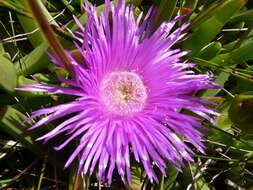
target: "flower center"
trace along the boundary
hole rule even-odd
[[[136,73],[132,72],[127,72],[121,71],[123,72],[113,72],[108,75],[102,80],[100,88],[101,98],[108,111],[116,115],[125,116],[129,116],[140,111],[144,108],[146,102],[147,96],[147,91],[140,77]]]

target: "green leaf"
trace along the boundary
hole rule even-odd
[[[194,59],[194,60],[203,65],[209,66],[210,67],[210,63],[212,63],[214,67],[217,66],[216,64],[223,66],[229,65],[231,67],[229,68],[233,68],[238,64],[251,60],[253,60],[253,53],[252,55],[253,49],[253,42],[249,43],[247,43],[241,47],[238,48],[228,53],[222,54],[216,56],[208,62],[200,59]],[[225,83],[228,79],[231,74],[232,73],[224,72],[222,71],[216,76],[215,83],[222,85],[226,84]],[[208,90],[202,95],[205,96],[214,96],[221,90],[219,89],[215,89],[213,90]],[[243,76],[241,75],[236,76],[236,74],[234,71],[232,74],[237,77],[241,77],[243,78]],[[246,78],[244,78],[244,79],[248,79]],[[245,71],[244,69],[243,72]]]
[[[17,95],[20,97],[24,98],[24,99],[32,97],[46,96],[50,96],[50,94],[42,92],[22,91],[16,91]],[[21,74],[18,78],[17,82],[17,86],[22,88],[24,84],[36,84],[37,82],[35,80],[29,79],[25,77],[22,75]]]
[[[141,189],[142,185],[142,169],[136,164],[132,164],[131,167],[131,172],[132,182],[130,186],[131,189],[135,189],[137,190]]]
[[[170,190],[174,189],[174,188],[176,184],[176,179],[179,173],[178,171],[173,165],[169,164],[168,163],[166,170],[166,175],[168,176],[164,177],[162,173],[160,173],[159,178],[159,183],[155,185],[154,190]]]
[[[204,22],[210,18],[210,15],[214,15],[214,13],[218,10],[219,10],[220,6],[221,8],[222,6],[225,1],[226,0],[223,0],[219,1],[212,1],[214,2],[202,11],[196,16],[194,18],[191,22],[189,28],[189,29],[193,29],[196,28]],[[205,3],[202,3],[202,6],[205,6]],[[201,2],[199,2],[200,4],[201,6]]]
[[[1,55],[5,54],[5,50],[2,43],[0,43],[0,55]]]
[[[220,72],[216,77],[215,81],[213,82],[222,86],[224,86],[225,83],[228,79],[230,75],[229,73],[225,72]],[[209,89],[207,90],[203,93],[204,98],[205,97],[213,97],[220,92],[221,89]]]
[[[218,125],[219,123],[219,128],[220,128],[224,130],[229,130],[231,128],[232,124],[232,123],[229,117],[228,111],[231,105],[231,100],[229,101],[227,101],[226,105],[220,113],[220,115],[217,119]]]
[[[17,78],[16,71],[14,65],[11,61],[6,54],[1,54],[0,57],[0,87],[5,90],[9,92],[13,92],[15,87],[16,87]]]
[[[239,64],[249,60],[253,60],[253,42],[249,43],[248,43],[228,53],[222,54],[217,56],[210,61],[212,61],[219,64],[231,64],[229,65],[235,64]]]
[[[208,185],[208,184],[204,178],[203,176],[202,178],[202,172],[200,168],[199,167],[199,166],[194,165],[190,165],[190,168],[192,175],[193,180],[192,183],[193,188],[191,189],[202,190],[210,190],[209,186]],[[200,177],[197,177],[198,176]]]
[[[202,59],[209,60],[216,56],[221,50],[222,46],[223,45],[219,42],[213,42],[207,45],[207,46],[203,48],[197,56]]]
[[[176,181],[176,179],[179,173],[177,169],[173,166],[172,165],[168,165],[166,171],[167,169],[167,177],[165,178],[164,187],[165,190],[172,190],[175,185]]]
[[[161,1],[158,8],[155,21],[154,20],[153,27],[154,29],[158,28],[159,25],[163,22],[167,20],[170,20],[171,19],[175,9],[176,8],[177,0],[161,0]]]
[[[235,40],[233,41],[223,45],[223,50],[228,51],[232,51],[235,47],[236,49],[236,46],[239,40]]]
[[[44,151],[42,150],[40,146],[39,146],[35,143],[34,142],[30,132],[27,131],[27,127],[26,127],[21,124],[26,118],[26,116],[22,113],[19,111],[15,109],[10,106],[6,106],[8,107],[2,107],[0,110],[2,114],[1,113],[2,116],[0,122],[0,129],[5,131],[5,132],[9,134],[16,139],[32,152],[38,155],[44,154],[43,153]]]
[[[28,38],[32,45],[35,47],[39,46],[44,40],[42,35],[38,29],[38,27],[35,20],[33,18],[21,15],[18,14],[17,16],[19,20],[22,27],[26,33],[29,33]],[[44,14],[50,23],[56,26],[59,26],[47,10],[46,8],[41,1],[38,1],[39,4]],[[18,4],[20,4],[25,10],[29,10],[26,0],[18,0],[14,1]]]
[[[242,22],[240,21],[252,23],[253,19],[253,10],[247,10],[249,11],[245,11],[236,15],[232,17],[230,21],[231,23],[236,22]]]
[[[77,14],[77,12],[74,7],[70,4],[71,2],[72,1],[62,0],[61,1],[72,14]]]
[[[183,44],[183,48],[187,50],[191,50],[192,54],[193,55],[197,54],[201,49],[211,41],[213,40],[223,27],[230,19],[246,2],[247,1],[241,0],[228,0],[223,4],[221,8],[220,8],[211,15],[209,15],[209,19],[205,21],[195,28],[192,34],[190,34],[189,38],[184,41]]]
[[[229,117],[228,110],[229,110],[233,100],[232,98],[227,98],[218,108],[219,111],[220,109],[220,117],[219,115],[216,119],[218,124],[217,128],[215,127],[211,127],[211,129],[205,133],[209,140],[214,141],[212,142],[217,142],[225,144],[228,146],[229,146],[234,142],[231,140],[231,134],[232,136],[233,132],[232,128],[233,124]],[[229,133],[230,135],[228,135]]]
[[[15,66],[17,70],[17,74],[20,75],[27,75],[32,74],[46,67],[50,62],[50,60],[46,54],[47,53],[45,53],[48,47],[48,44],[45,42],[43,42],[31,52],[24,57],[19,60],[19,61],[15,63]]]
[[[238,128],[242,129],[244,133],[251,133],[252,135],[252,131],[253,115],[252,117],[253,109],[253,92],[250,92],[238,95],[237,95],[232,104],[229,110],[229,116],[232,122],[233,121],[235,123]]]

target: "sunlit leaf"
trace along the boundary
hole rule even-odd
[[[184,41],[183,45],[184,49],[187,49],[192,51],[190,52],[194,55],[202,48],[215,38],[222,28],[229,20],[229,19],[247,2],[243,0],[229,0],[222,4],[222,7],[215,11],[212,15],[208,15],[209,18],[194,29],[192,34],[190,34],[188,39]]]
[[[7,54],[1,54],[0,57],[0,87],[5,90],[10,92],[14,91],[15,86],[16,88],[17,77],[15,68],[12,62],[9,58]]]
[[[39,71],[47,66],[50,62],[50,60],[46,54],[46,49],[47,51],[48,46],[46,42],[43,42],[31,52],[25,56],[15,63],[16,68],[17,70],[17,74],[20,75],[28,75],[33,73]]]

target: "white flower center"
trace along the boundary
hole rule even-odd
[[[147,98],[147,90],[140,77],[136,73],[132,72],[127,72],[121,71],[123,72],[113,72],[108,75],[102,80],[100,88],[100,92],[102,101],[108,111],[116,115],[125,116],[130,116],[140,111],[144,108]]]

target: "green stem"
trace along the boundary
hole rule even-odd
[[[42,189],[41,188],[41,186],[44,174],[46,166],[48,156],[46,155],[44,158],[42,166],[41,173],[39,179],[39,181],[37,189],[38,190]]]
[[[161,173],[161,176],[159,184],[159,190],[164,190],[164,177]]]
[[[239,138],[241,137],[235,136],[234,135],[227,132],[217,127],[210,125],[209,127],[219,131],[231,137],[232,138],[233,138],[250,147],[253,148],[253,146],[251,145],[246,141],[242,139]]]
[[[70,3],[72,1],[68,2],[67,0],[61,0],[62,2],[67,8],[71,13],[77,15],[78,13],[75,9]]]
[[[234,159],[230,159],[218,157],[209,156],[199,155],[195,155],[195,157],[214,160],[220,161],[235,162],[245,162],[251,164],[253,164],[253,160],[248,160]]]

